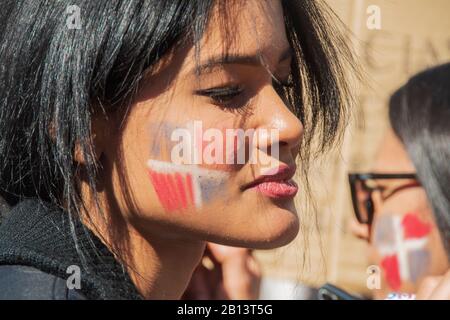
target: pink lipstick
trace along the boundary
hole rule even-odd
[[[243,189],[254,189],[259,192],[268,197],[276,199],[291,198],[295,196],[298,191],[298,186],[292,179],[294,175],[296,170],[296,166],[289,166],[285,165],[279,167],[274,170],[271,170],[270,174],[266,173],[245,186]]]
[[[263,182],[254,186],[257,190],[266,196],[273,198],[291,198],[295,196],[298,191],[298,187],[296,183],[291,179],[287,181],[277,181]]]

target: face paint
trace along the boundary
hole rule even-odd
[[[375,235],[375,244],[382,257],[381,266],[385,272],[386,280],[390,287],[395,290],[399,290],[403,281],[410,281],[414,282],[427,271],[430,260],[430,255],[425,247],[428,240],[427,236],[431,231],[431,224],[421,221],[416,214],[409,213],[401,218],[399,216],[387,215],[382,216],[378,222]]]
[[[229,178],[229,172],[237,164],[244,164],[248,161],[259,159],[255,163],[259,164],[261,170],[264,175],[276,174],[280,165],[278,158],[279,151],[278,144],[279,139],[277,130],[266,131],[262,129],[258,131],[257,140],[261,139],[261,143],[254,143],[255,130],[251,129],[247,130],[222,127],[203,130],[202,121],[196,120],[185,123],[181,126],[177,126],[166,123],[158,123],[150,126],[150,133],[154,138],[154,142],[150,149],[150,159],[147,164],[149,177],[160,202],[167,211],[175,211],[188,208],[190,206],[199,207],[214,200],[219,194],[223,194],[224,187]],[[221,165],[220,171],[201,168],[199,164],[212,165]],[[269,156],[266,149],[269,145],[271,149],[271,155]],[[257,152],[252,152],[254,146]],[[272,153],[276,155],[274,160]],[[254,153],[258,157],[253,157]]]
[[[153,158],[160,158],[167,155],[170,150],[172,149],[175,144],[171,139],[172,133],[178,129],[182,129],[182,127],[175,125],[166,123],[162,122],[164,123],[159,123],[150,125],[148,131],[150,136],[155,138],[150,147],[150,153]]]
[[[159,200],[165,209],[170,212],[185,209],[191,206],[199,208],[204,204],[214,200],[226,186],[229,174],[220,171],[203,169],[195,165],[179,165],[161,161],[153,160],[149,160],[147,164],[149,169],[149,173],[150,179]]]

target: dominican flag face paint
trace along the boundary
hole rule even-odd
[[[404,281],[416,282],[427,270],[430,260],[430,255],[426,248],[428,237],[432,229],[431,224],[421,221],[417,215],[412,213],[408,213],[402,217],[394,215],[386,215],[381,217],[377,224],[375,239],[375,244],[382,257],[381,266],[384,270],[387,283],[393,290],[399,290]]]
[[[166,211],[170,212],[185,209],[192,206],[199,208],[205,203],[212,201],[213,199],[222,193],[228,179],[228,174],[213,170],[209,170],[201,168],[196,165],[181,165],[155,160],[149,160],[147,164],[149,177],[160,202]]]

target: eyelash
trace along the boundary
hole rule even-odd
[[[196,93],[201,96],[205,96],[211,98],[214,102],[214,103],[227,108],[235,109],[240,108],[235,106],[233,107],[229,106],[232,100],[244,92],[244,90],[242,87],[235,85],[231,86],[226,86],[206,89],[202,90],[198,90]]]
[[[196,91],[197,95],[209,97],[213,100],[215,104],[223,108],[228,109],[240,109],[244,108],[248,104],[236,103],[232,103],[234,99],[240,95],[244,92],[244,88],[237,85],[228,86],[218,87],[200,90]],[[273,86],[280,96],[283,94],[280,89],[294,88],[294,84],[291,80],[291,76],[290,78],[286,81],[281,82],[276,79],[273,80]]]

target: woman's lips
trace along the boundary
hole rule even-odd
[[[277,199],[288,198],[293,198],[298,191],[298,187],[296,183],[291,179],[284,181],[272,181],[262,182],[256,185],[252,188],[260,192],[264,195],[268,197]]]
[[[243,187],[242,190],[252,189],[257,191],[268,197],[277,199],[288,198],[293,198],[298,191],[298,186],[292,179],[295,173],[296,169],[295,165],[287,166],[289,165],[282,165],[280,166],[264,173],[266,174],[261,175],[257,178]]]

